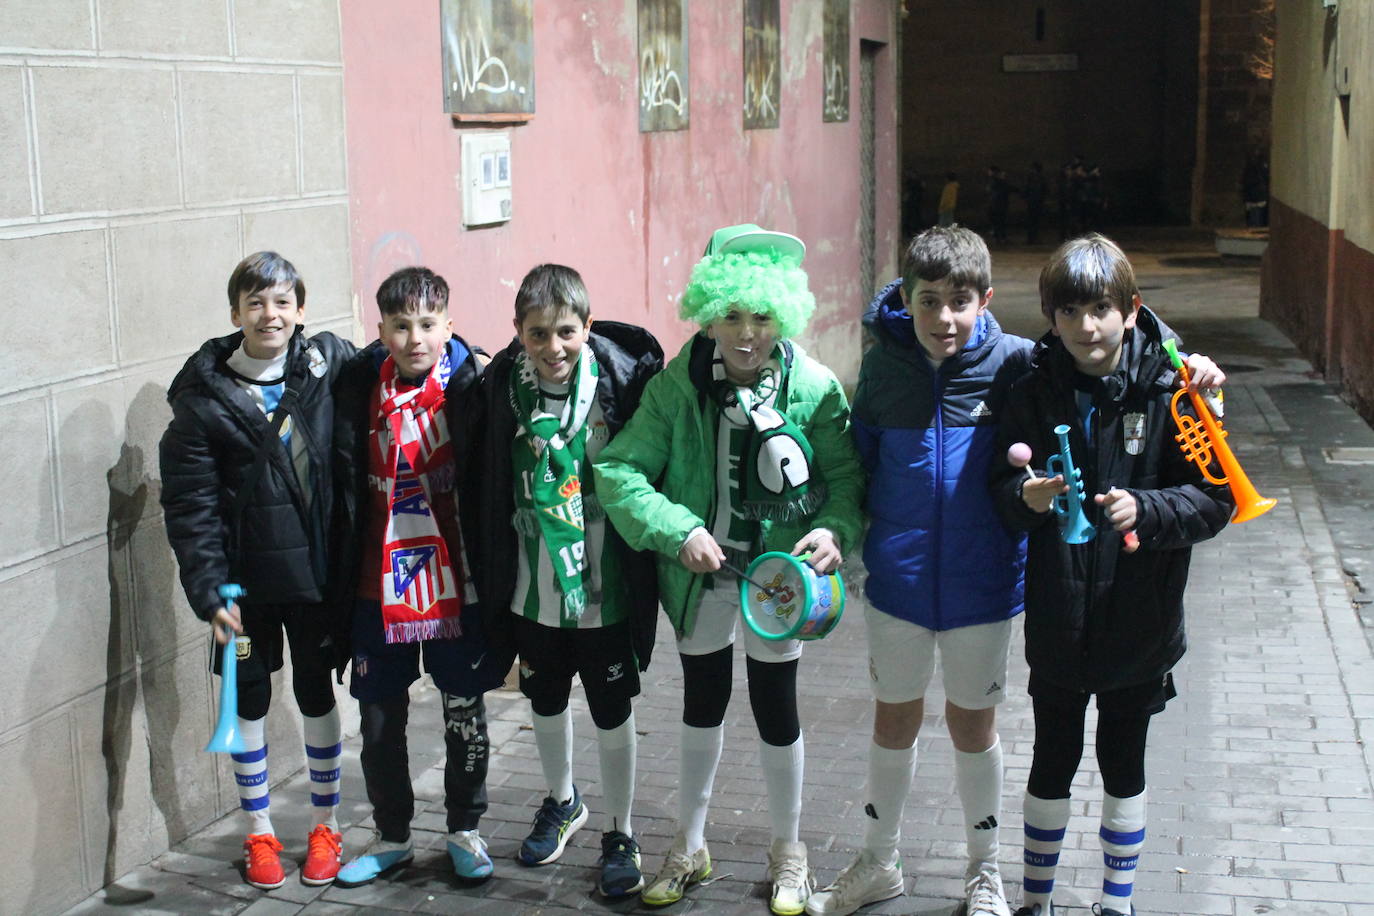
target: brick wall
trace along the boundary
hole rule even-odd
[[[202,752],[215,708],[206,663],[206,629],[186,608],[161,522],[156,446],[168,418],[165,385],[203,338],[231,331],[222,287],[241,255],[270,246],[292,258],[307,278],[309,328],[351,331],[353,311],[346,189],[339,17],[336,0],[8,0],[0,6],[0,275],[3,279],[0,398],[0,696],[0,879],[6,912],[58,911],[232,807],[236,797],[228,765]],[[295,722],[280,708],[271,722],[277,776],[301,764]]]

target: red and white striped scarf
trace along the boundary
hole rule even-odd
[[[444,410],[446,387],[453,368],[446,350],[420,386],[402,388],[394,361],[388,356],[381,367],[378,394],[378,446],[381,450],[388,513],[383,541],[380,594],[386,643],[407,643],[436,638],[454,638],[461,635],[462,584],[434,514],[432,471],[452,467],[452,448]]]

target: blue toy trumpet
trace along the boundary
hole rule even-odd
[[[216,729],[205,748],[206,752],[223,753],[243,753],[246,749],[242,734],[237,727],[237,658],[240,644],[247,645],[248,637],[233,637],[226,642],[221,651],[221,689],[218,721]],[[217,592],[227,608],[232,611],[235,602],[246,593],[241,586],[233,584],[220,585]]]
[[[1093,539],[1096,534],[1095,526],[1087,518],[1083,508],[1085,496],[1081,469],[1074,466],[1068,435],[1071,427],[1061,423],[1052,430],[1059,440],[1060,452],[1049,457],[1046,464],[1049,475],[1061,475],[1070,489],[1069,493],[1056,495],[1053,504],[1053,509],[1058,516],[1061,535],[1064,542],[1070,544],[1083,544]]]

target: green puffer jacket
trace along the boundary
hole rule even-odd
[[[700,525],[709,528],[716,512],[717,489],[715,459],[719,412],[708,393],[713,343],[698,333],[647,386],[637,412],[595,460],[596,491],[612,524],[634,550],[651,549],[657,553],[660,601],[679,636],[692,632],[705,576],[688,571],[677,557],[687,535]],[[778,405],[807,437],[813,449],[817,474],[828,490],[826,501],[814,516],[792,522],[760,521],[761,549],[790,552],[797,541],[814,527],[832,530],[842,552],[856,546],[862,534],[863,472],[849,432],[849,405],[834,373],[808,356],[795,344],[784,341],[780,347],[788,375]]]

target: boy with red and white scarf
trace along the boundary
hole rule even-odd
[[[446,281],[425,267],[395,271],[378,289],[379,338],[344,368],[336,391],[335,464],[339,502],[335,608],[340,667],[353,662],[350,690],[361,706],[361,762],[379,836],[370,848],[343,867],[336,880],[342,886],[361,886],[414,857],[409,825],[415,811],[406,748],[409,685],[419,677],[420,660],[441,692],[447,756],[445,782],[449,854],[457,877],[480,882],[494,869],[477,827],[487,805],[485,786],[488,744],[483,692],[501,684],[513,658],[490,651],[466,556],[463,532],[475,530],[475,481],[470,460],[482,414],[478,388],[481,367],[472,348],[452,333]]]

